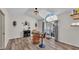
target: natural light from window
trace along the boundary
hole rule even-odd
[[[57,16],[55,15],[51,15],[47,17],[46,20],[48,22],[52,22],[58,20]]]

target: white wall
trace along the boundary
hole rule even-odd
[[[10,16],[11,26],[11,30],[10,28],[11,32],[10,30],[11,34],[10,39],[23,37],[23,32],[24,28],[23,23],[26,21],[30,23],[31,32],[34,28],[35,30],[35,24],[37,21],[38,20],[28,16],[12,16],[11,18]],[[12,24],[13,21],[16,21],[17,23],[18,24],[14,27]]]
[[[59,28],[58,32],[59,30],[58,37],[59,41],[69,44],[76,46],[78,46],[79,48],[79,27],[73,27],[69,26],[71,25],[71,23],[75,22],[79,22],[78,20],[73,20],[71,16],[70,15],[70,11],[67,11],[63,13],[58,16],[59,21],[58,24]]]
[[[39,30],[42,34],[42,26],[43,20],[38,20],[38,32]]]

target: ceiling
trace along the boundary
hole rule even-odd
[[[14,16],[21,15],[22,15],[29,9],[25,8],[6,8],[9,14]]]
[[[18,16],[25,15],[32,16],[36,17],[38,16],[34,16],[33,12],[34,10],[34,8],[6,8],[9,14],[9,15],[14,16]],[[45,16],[51,13],[57,15],[62,13],[68,10],[71,10],[68,8],[38,8],[39,14],[38,18],[42,17],[43,18],[47,17]]]

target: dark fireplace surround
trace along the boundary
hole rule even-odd
[[[32,31],[28,30],[24,30],[23,33],[23,37],[30,37],[30,32]]]

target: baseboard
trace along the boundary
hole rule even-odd
[[[59,41],[55,41],[60,43],[62,44],[65,45],[72,47],[77,48],[79,49],[79,47],[66,43]]]

